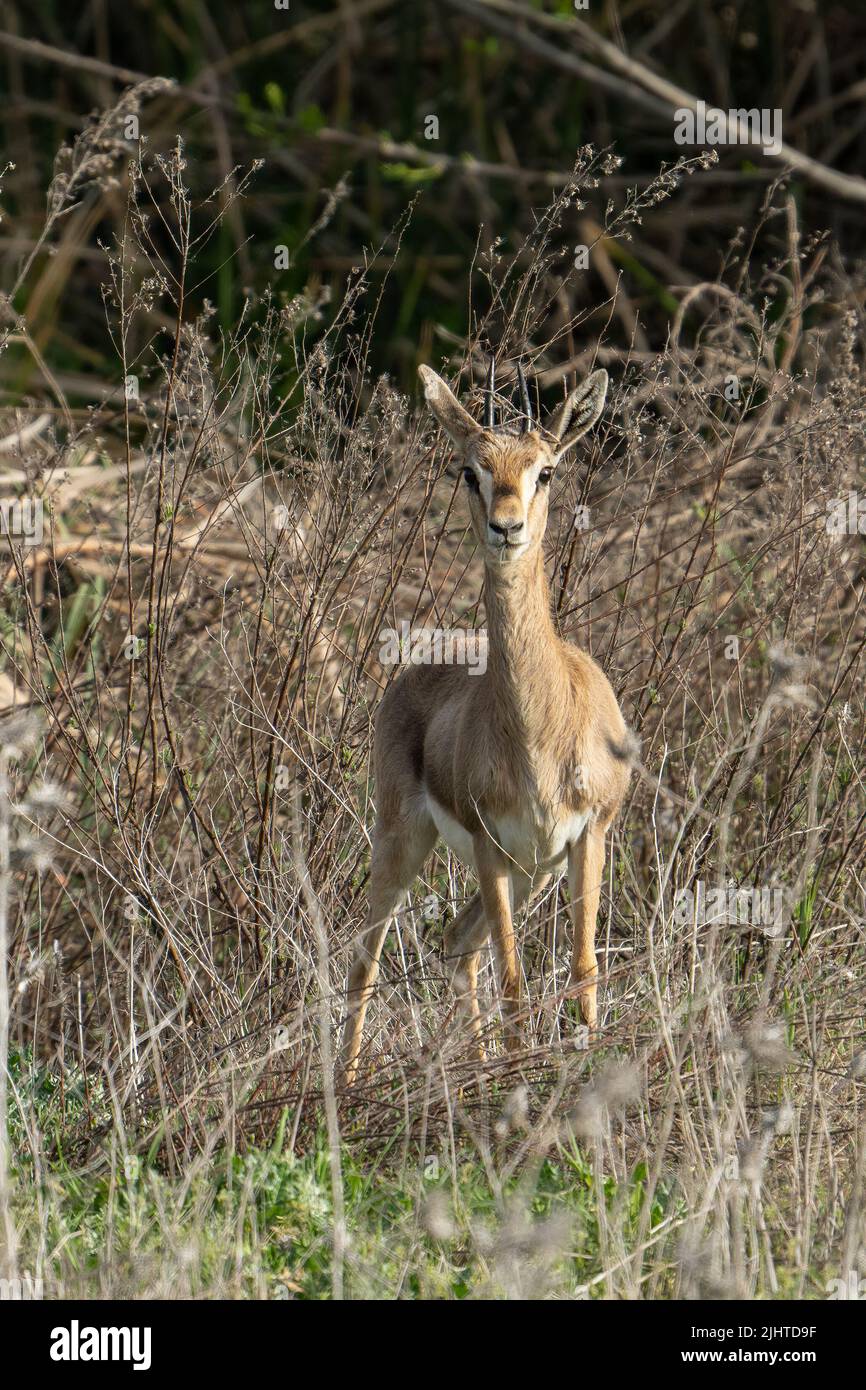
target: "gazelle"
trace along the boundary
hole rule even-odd
[[[481,1024],[476,987],[480,952],[491,935],[498,966],[506,1046],[519,1047],[521,973],[512,918],[519,908],[555,874],[568,873],[573,934],[570,983],[586,1025],[597,1024],[597,970],[594,941],[607,831],[627,790],[634,743],[607,678],[589,655],[559,637],[553,621],[542,550],[553,470],[600,417],[607,392],[607,373],[598,369],[571,393],[544,430],[536,427],[523,372],[519,369],[522,412],[519,427],[496,426],[494,365],[491,360],[485,395],[485,423],[479,426],[433,369],[419,367],[427,404],[453,444],[463,473],[473,531],[484,558],[488,641],[487,670],[481,675],[450,665],[412,666],[389,687],[377,714],[375,740],[376,819],[370,875],[368,919],[350,969],[341,1074],[346,1085],[355,1079],[365,1016],[390,920],[440,837],[477,876],[479,889],[445,930],[445,952],[464,1019],[480,1051]]]

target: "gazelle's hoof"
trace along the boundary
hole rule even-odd
[[[595,1001],[590,1004],[584,1004],[584,997],[580,997],[578,1001],[582,1023],[591,1031],[597,1030],[598,1024],[598,1016]]]
[[[576,1002],[582,1025],[591,1032],[596,1030],[598,1025],[597,1004],[597,979],[595,975],[589,975],[577,980],[571,980],[566,993],[566,1000]]]

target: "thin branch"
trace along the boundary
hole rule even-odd
[[[566,20],[528,10],[511,0],[445,0],[451,7],[477,19],[490,28],[509,37],[521,50],[535,52],[564,70],[574,72],[593,84],[656,114],[663,110],[656,101],[648,102],[645,93],[650,93],[671,110],[684,109],[697,111],[699,99],[630,57],[576,16]],[[812,182],[847,200],[866,202],[866,179],[838,172],[781,140],[778,151],[764,150],[765,155],[793,169]],[[566,37],[573,34],[609,66],[625,83],[569,52],[516,27],[504,18],[505,14],[530,22],[542,23]],[[731,143],[751,144],[748,123],[737,119],[731,122],[724,111],[722,117],[726,132],[735,136]]]

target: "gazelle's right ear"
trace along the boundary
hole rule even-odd
[[[458,401],[448,386],[432,369],[422,364],[418,369],[423,386],[426,402],[434,416],[448,435],[457,450],[464,453],[472,440],[482,433],[481,427]]]

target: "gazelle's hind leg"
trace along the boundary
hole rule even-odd
[[[465,1025],[471,1041],[472,1048],[480,1060],[485,1059],[481,1034],[481,1023],[477,992],[477,980],[480,951],[488,938],[489,930],[483,909],[480,893],[476,893],[461,909],[444,931],[444,951],[446,967],[451,974],[451,981],[457,997],[458,1022]]]
[[[466,1024],[480,1060],[485,1060],[481,1032],[481,1016],[477,993],[477,982],[480,953],[491,934],[491,924],[485,913],[480,891],[466,903],[445,932],[445,958],[452,971],[452,981],[458,997],[459,1018]],[[509,890],[510,910],[514,915],[521,909],[529,896],[537,896],[550,881],[550,874],[541,874],[533,879],[521,873],[511,875]]]
[[[378,826],[374,833],[370,873],[367,925],[358,942],[349,974],[347,1012],[343,1035],[340,1068],[342,1083],[348,1087],[355,1079],[367,1009],[378,972],[381,954],[391,919],[418,875],[435,842],[437,829],[428,814],[419,811],[410,821],[385,829]]]
[[[597,979],[598,971],[595,953],[595,931],[605,859],[605,833],[608,825],[589,822],[577,843],[569,846],[568,873],[573,929],[573,946],[570,985],[570,991],[577,994],[583,1022],[592,1030],[597,1026]]]

